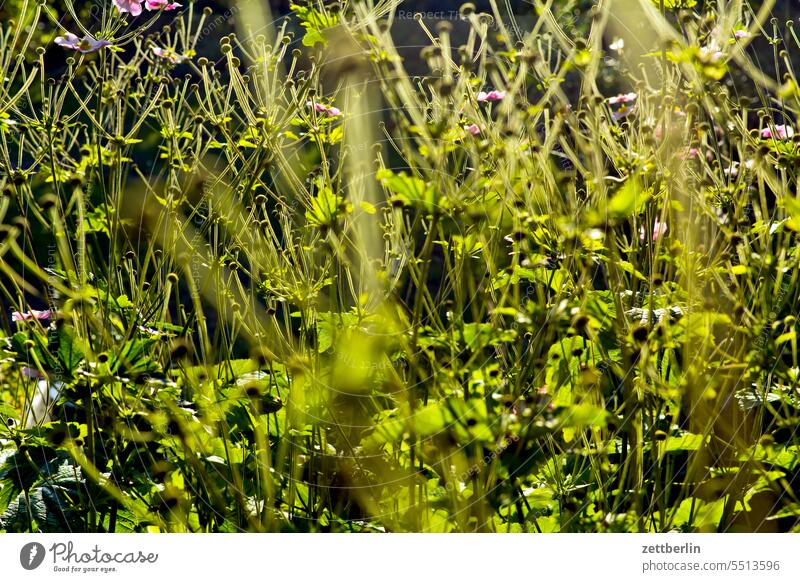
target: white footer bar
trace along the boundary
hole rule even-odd
[[[203,535],[151,534],[62,534],[40,535],[0,534],[0,565],[3,580],[94,580],[150,582],[161,581],[180,582],[187,577],[196,577],[197,582],[212,580],[274,580],[282,582],[394,582],[531,580],[582,580],[623,582],[645,580],[714,581],[800,581],[800,536],[793,534],[674,534],[664,535],[632,534],[443,534],[225,534]]]

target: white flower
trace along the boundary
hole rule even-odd
[[[712,40],[705,46],[700,48],[700,56],[703,61],[715,63],[724,58],[724,53],[720,49],[719,45],[716,40]]]
[[[734,161],[729,168],[724,169],[723,172],[726,175],[733,176],[737,176],[739,173],[740,164],[738,161]],[[749,170],[753,168],[755,164],[753,159],[749,159],[744,162],[744,167]]]

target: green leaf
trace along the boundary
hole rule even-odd
[[[324,31],[335,26],[339,23],[339,17],[338,13],[329,12],[323,12],[307,6],[301,6],[297,4],[292,4],[289,9],[295,13],[301,24],[306,29],[306,33],[303,37],[302,42],[304,46],[312,47],[318,44],[327,45],[327,40],[324,35]]]
[[[697,5],[697,0],[663,0],[663,4],[665,9],[670,10],[679,10],[688,9],[693,7]],[[653,3],[658,7],[660,7],[660,0],[653,0]]]
[[[375,214],[377,211],[374,205],[371,204],[365,201],[358,203],[362,210],[363,210],[369,214]]]
[[[485,323],[470,323],[464,325],[463,337],[462,338],[467,347],[474,351],[482,348],[486,346],[494,346],[504,342],[509,342],[515,340],[517,333],[513,330],[509,330],[499,329],[491,324]]]
[[[748,273],[748,269],[746,265],[743,265],[739,264],[741,265],[736,265],[730,268],[729,272],[734,275],[743,275]]]
[[[709,441],[708,436],[686,433],[680,436],[669,436],[664,440],[658,443],[659,454],[681,451],[697,451]]]
[[[420,178],[408,175],[404,172],[395,173],[387,169],[382,169],[377,172],[376,177],[388,190],[394,194],[392,199],[406,205],[420,208],[429,212],[434,211],[438,205],[433,185],[428,183]]]
[[[634,214],[638,214],[651,195],[649,191],[643,189],[641,183],[637,177],[630,177],[622,187],[617,191],[609,202],[607,210],[610,217],[615,218],[626,218]]]
[[[318,30],[311,30],[302,36],[302,44],[308,47],[312,47],[318,44],[326,45],[327,43],[325,38],[322,32]]]
[[[73,330],[67,327],[62,327],[58,333],[59,340],[58,345],[58,358],[62,365],[64,370],[72,374],[84,357],[84,352],[77,339]]]
[[[352,205],[346,202],[342,196],[335,194],[331,188],[326,186],[318,191],[317,195],[312,199],[311,208],[305,215],[308,220],[310,225],[316,227],[331,227],[342,217],[352,212]]]
[[[702,530],[713,530],[717,528],[721,519],[726,501],[726,496],[711,503],[706,502],[699,499],[690,497],[683,500],[677,509],[671,516],[671,523],[673,527],[684,528],[696,528]]]
[[[117,297],[116,302],[118,307],[122,309],[133,308],[136,306],[131,302],[127,295],[124,294]]]
[[[453,251],[456,258],[460,259],[465,257],[469,257],[477,259],[484,247],[484,245],[475,234],[471,233],[465,236],[457,235],[452,236]]]
[[[332,346],[336,336],[345,330],[358,324],[358,316],[351,313],[336,313],[326,312],[317,314],[317,349],[318,353],[324,353]]]
[[[602,427],[606,426],[609,415],[608,411],[602,408],[588,404],[578,404],[564,409],[560,419],[559,427],[564,428],[575,428]]]
[[[632,263],[627,261],[621,260],[616,262],[622,270],[632,275],[638,279],[643,281],[647,279],[643,274],[634,267]]]

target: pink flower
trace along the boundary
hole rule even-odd
[[[787,125],[776,125],[773,132],[770,127],[763,128],[760,134],[763,139],[767,139],[774,138],[784,140],[790,138],[794,135],[794,131],[792,127]]]
[[[307,101],[307,107],[312,107],[316,112],[321,114],[325,114],[329,117],[337,117],[342,114],[341,110],[333,106],[329,107],[319,103],[315,103],[311,101]]]
[[[737,39],[742,39],[751,38],[752,36],[753,35],[746,30],[744,29],[737,29],[736,31],[735,29],[733,36]]]
[[[56,37],[55,43],[63,47],[72,49],[84,53],[92,53],[112,44],[112,43],[106,40],[97,40],[85,35],[82,39],[71,33],[68,33],[63,36]]]
[[[507,92],[503,91],[491,90],[493,91],[487,92],[482,91],[478,94],[477,99],[478,102],[496,102],[501,100],[505,98]]]
[[[154,46],[151,50],[154,54],[160,58],[167,60],[174,64],[178,64],[188,60],[188,57],[178,54],[173,50],[169,48],[164,49],[164,48]]]
[[[623,104],[630,103],[636,100],[638,96],[636,92],[630,92],[626,94],[620,94],[616,96],[612,97],[608,99],[608,103],[611,105]]]
[[[626,94],[619,94],[607,99],[608,104],[613,106],[617,105],[619,106],[612,114],[613,119],[617,121],[625,117],[634,111],[635,106],[635,102],[638,97],[637,93],[633,92],[630,92]]]
[[[36,369],[25,366],[23,366],[21,370],[23,376],[30,379],[35,379],[42,378],[43,374]]]
[[[725,55],[723,51],[719,50],[719,47],[716,42],[712,42],[708,45],[700,48],[699,56],[700,56],[702,60],[706,62],[715,63],[723,59]]]
[[[162,10],[169,11],[178,8],[182,7],[182,5],[178,3],[172,2],[168,0],[145,0],[145,6],[148,11],[158,10]]]
[[[474,136],[476,136],[480,134],[481,133],[481,129],[477,124],[473,123],[465,127],[466,131],[467,131]]]
[[[143,0],[112,0],[113,5],[115,6],[120,14],[125,13],[130,13],[133,17],[140,15],[142,11],[142,7],[141,5]]]
[[[692,158],[696,158],[700,156],[700,149],[693,147],[686,147],[681,150],[677,153],[678,158],[685,160]]]
[[[652,241],[656,241],[660,239],[667,231],[668,227],[666,222],[660,222],[659,220],[655,220],[653,228]],[[647,237],[644,225],[641,225],[639,231],[639,236],[640,240],[645,241]]]
[[[36,310],[32,310],[28,312],[12,312],[12,321],[26,321],[35,319],[40,320],[46,320],[51,318],[51,311],[49,310],[40,311]]]

